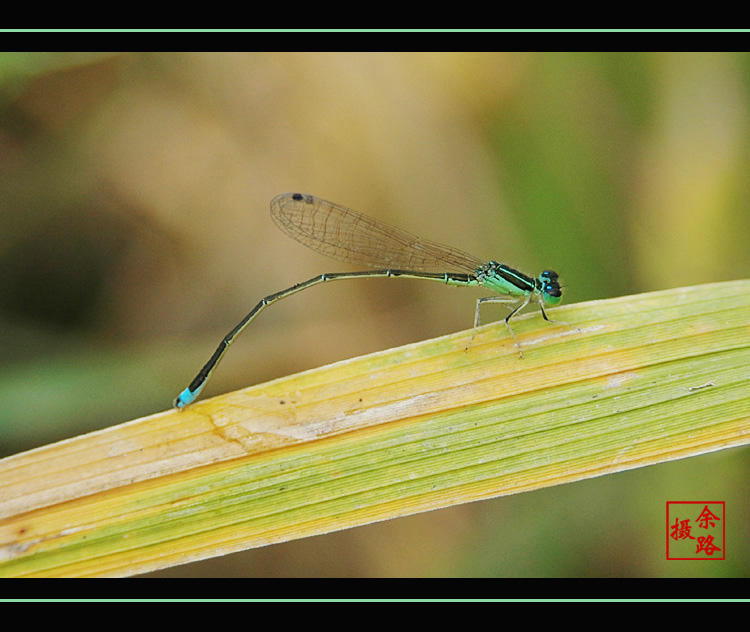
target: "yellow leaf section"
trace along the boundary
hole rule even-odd
[[[516,493],[750,443],[750,281],[736,281],[670,290],[557,308],[552,315],[575,326],[545,323],[536,313],[518,319],[514,327],[525,352],[521,360],[502,322],[480,328],[468,351],[469,331],[345,361],[195,403],[182,412],[172,410],[0,460],[0,576],[122,576],[476,500]]]

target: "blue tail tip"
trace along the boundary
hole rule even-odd
[[[191,392],[189,388],[186,388],[173,402],[174,407],[180,410],[191,403],[195,400],[197,396],[197,392]]]

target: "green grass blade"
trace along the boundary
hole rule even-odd
[[[738,281],[677,289],[556,308],[549,315],[580,328],[546,323],[535,313],[513,322],[526,356],[521,360],[502,322],[482,327],[468,350],[469,331],[353,359],[201,401],[182,412],[169,411],[0,460],[0,576],[99,576],[128,575],[204,558],[476,500],[521,492],[750,443],[750,281]]]

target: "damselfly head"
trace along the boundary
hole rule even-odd
[[[561,287],[558,280],[558,274],[551,270],[545,270],[538,276],[542,286],[541,288],[542,298],[543,302],[547,305],[553,306],[559,304],[562,298],[562,294]]]

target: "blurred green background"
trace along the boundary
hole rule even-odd
[[[269,219],[269,201],[281,192],[302,191],[340,203],[426,237],[536,274],[550,266],[562,275],[565,303],[696,284],[750,277],[750,141],[750,53],[682,53],[0,53],[0,454],[6,455],[163,410],[191,379],[221,339],[261,297],[323,272],[347,269],[288,239]],[[283,576],[747,577],[750,564],[747,529],[750,520],[748,449],[736,449],[574,484],[458,507],[174,568],[154,576]],[[303,293],[266,311],[236,343],[205,390],[206,397],[350,357],[472,327],[476,292],[411,281],[386,279],[332,284]],[[722,500],[727,502],[727,560],[709,563],[665,561],[665,508],[668,500]]]

